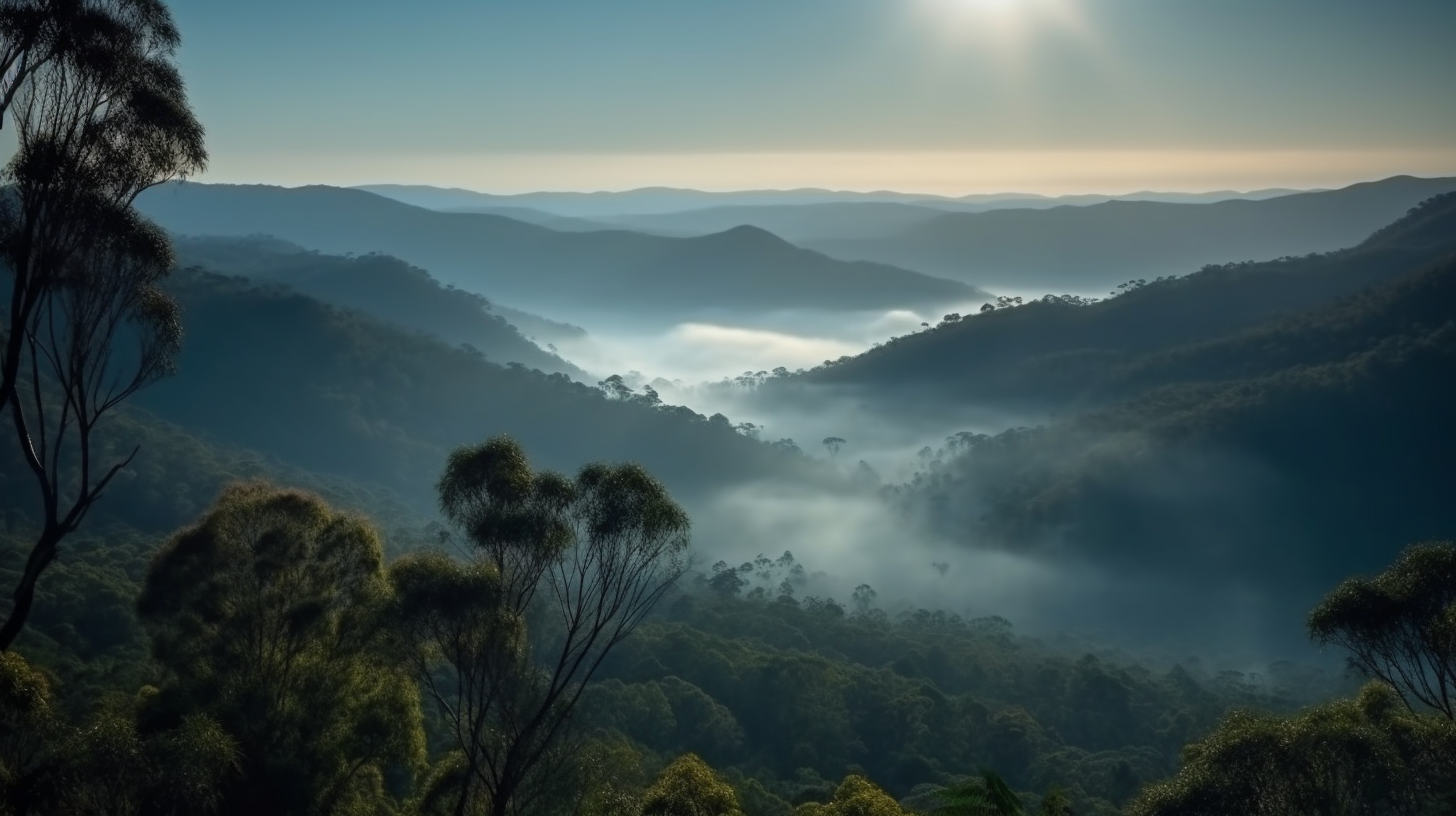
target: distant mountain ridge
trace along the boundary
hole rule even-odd
[[[835,257],[888,263],[989,288],[1034,289],[1099,293],[1118,282],[1182,272],[1209,263],[1295,256],[1352,246],[1429,197],[1456,190],[1456,178],[1421,178],[1401,176],[1330,191],[1303,193],[1258,201],[1232,200],[1203,204],[1115,201],[1079,207],[1059,207],[1043,210],[1013,209],[940,215],[890,237],[812,242],[805,244]]]
[[[188,235],[269,235],[328,253],[386,253],[426,269],[443,281],[541,313],[564,307],[658,315],[672,320],[711,310],[875,310],[927,308],[985,299],[974,287],[881,264],[838,261],[788,243],[760,229],[748,227],[696,238],[665,238],[622,231],[561,232],[499,216],[431,211],[360,190],[325,187],[286,188],[182,183],[153,188],[138,199],[138,208],[172,233]]]
[[[681,188],[651,187],[622,191],[570,192],[536,192],[509,194],[493,194],[458,188],[443,188],[426,185],[374,184],[354,187],[417,206],[442,210],[470,210],[524,207],[560,216],[591,219],[618,216],[657,215],[725,206],[757,207],[855,203],[891,203],[912,204],[953,211],[974,211],[1006,207],[1049,207],[1070,204],[1088,204],[1114,200],[1141,200],[1179,202],[1205,202],[1237,198],[1260,199],[1308,191],[1278,188],[1241,192],[1228,190],[1197,193],[1144,191],[1117,195],[1083,194],[1052,196],[1018,192],[964,195],[959,197],[885,190],[865,192],[810,188],[716,192]]]
[[[741,225],[754,225],[794,243],[822,241],[892,237],[907,229],[930,221],[944,214],[945,209],[920,203],[866,201],[862,202],[835,202],[786,205],[726,205],[660,214],[601,216],[602,224],[655,234],[685,236],[709,234]]]

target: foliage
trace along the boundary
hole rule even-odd
[[[746,810],[756,815],[785,814],[791,804],[828,796],[834,780],[851,766],[896,797],[907,797],[921,785],[952,785],[967,768],[992,768],[1016,791],[1038,791],[1061,785],[1079,813],[1108,812],[1132,797],[1142,783],[1174,773],[1180,747],[1213,727],[1229,708],[1255,705],[1283,712],[1341,689],[1336,678],[1274,665],[1262,679],[1138,661],[1104,650],[1066,654],[1017,635],[1004,619],[969,620],[928,610],[850,609],[822,598],[768,594],[784,572],[803,567],[786,555],[698,576],[688,590],[669,601],[603,665],[604,678],[583,702],[584,725],[618,732],[659,757],[695,752],[733,779]],[[716,587],[729,574],[740,584],[735,594]]]
[[[1438,792],[1451,789],[1456,771],[1450,760],[1456,753],[1456,727],[1446,719],[1411,714],[1401,703],[1399,696],[1385,684],[1371,683],[1354,699],[1325,704],[1288,719],[1239,711],[1229,717],[1211,735],[1187,747],[1185,765],[1175,779],[1150,786],[1128,812],[1133,816],[1192,816],[1237,813],[1300,816],[1357,812],[1375,814],[1436,814]]]
[[[333,511],[317,497],[256,483],[231,486],[198,524],[173,536],[154,557],[137,607],[152,639],[154,657],[170,674],[150,714],[151,721],[165,725],[198,710],[216,718],[239,743],[243,774],[225,797],[223,812],[349,813],[375,798],[386,780],[408,774],[424,758],[418,696],[407,674],[390,662],[379,644],[374,610],[387,592],[380,541],[366,522]]]
[[[1447,720],[1456,720],[1456,544],[1445,542],[1410,546],[1391,566],[1373,579],[1353,578],[1344,581],[1319,604],[1309,616],[1309,630],[1316,643],[1340,645],[1351,653],[1350,660],[1357,669],[1392,686],[1410,704],[1414,701],[1443,715]]]
[[[131,457],[112,462],[100,460],[92,446],[94,429],[113,408],[170,371],[182,333],[175,303],[156,286],[172,264],[166,235],[131,209],[135,196],[148,187],[202,168],[206,161],[201,127],[191,112],[173,58],[180,37],[165,6],[156,1],[100,0],[91,3],[21,4],[4,9],[0,26],[8,36],[0,50],[29,49],[5,54],[17,80],[0,104],[15,114],[18,150],[3,172],[7,195],[0,209],[0,260],[10,284],[2,291],[7,321],[0,325],[0,412],[10,416],[15,441],[38,493],[41,527],[14,589],[12,607],[0,629],[0,651],[8,650],[26,624],[40,577],[55,559],[61,541],[79,528],[88,511]]]
[[[804,803],[794,810],[794,816],[904,816],[904,812],[892,797],[860,775],[850,775],[835,789],[832,799],[826,803]]]
[[[54,812],[128,815],[214,813],[222,806],[225,786],[237,774],[237,748],[231,737],[214,721],[203,715],[188,715],[173,728],[145,735],[138,732],[135,713],[126,706],[114,705],[95,714],[55,746],[52,761],[41,777],[46,789],[37,799]]]
[[[21,656],[13,652],[0,653],[0,813],[10,814],[15,808],[14,798],[18,787],[34,772],[48,741],[54,738],[60,725],[54,716],[51,689],[44,675],[30,666]]]
[[[67,813],[158,814],[213,813],[219,804],[224,782],[238,770],[235,743],[215,722],[205,716],[189,714],[174,728],[143,734],[137,730],[137,707],[145,705],[149,692],[132,699],[113,697],[77,726],[69,723],[61,712],[53,711],[49,683],[14,652],[0,654],[0,814]]]
[[[656,781],[644,794],[641,809],[642,816],[742,816],[735,790],[695,754],[687,753],[666,767]]]
[[[474,558],[467,566],[430,552],[401,560],[391,570],[398,602],[391,613],[409,663],[435,705],[466,770],[458,794],[459,809],[481,796],[495,816],[534,808],[571,752],[562,748],[577,704],[605,658],[634,630],[684,571],[689,520],[662,486],[637,465],[587,465],[572,481],[552,472],[533,473],[520,445],[504,437],[454,452],[438,485],[443,514],[469,542]],[[526,638],[528,620],[538,630]]]
[[[932,812],[932,816],[1021,816],[1023,809],[1020,800],[1002,778],[994,772],[986,771],[977,779],[947,788],[939,792],[940,805]]]

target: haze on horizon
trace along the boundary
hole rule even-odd
[[[1138,0],[755,0],[708,5],[639,0],[603,4],[572,0],[520,3],[435,0],[413,4],[261,1],[244,5],[178,0],[173,7],[183,34],[182,68],[210,138],[212,163],[202,182],[347,185],[377,183],[429,184],[499,193],[541,190],[620,190],[659,185],[714,190],[811,187],[956,195],[1012,191],[1043,194],[1331,187],[1398,174],[1456,175],[1456,102],[1443,85],[1456,69],[1446,36],[1456,28],[1456,6],[1438,0],[1231,2],[1197,5]]]

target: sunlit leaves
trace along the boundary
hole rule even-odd
[[[694,754],[685,754],[668,766],[644,796],[641,810],[642,816],[742,816],[737,797],[732,787]]]
[[[158,660],[172,676],[153,708],[152,719],[164,723],[190,710],[210,713],[239,743],[245,782],[229,790],[223,812],[347,813],[383,798],[384,773],[408,776],[424,757],[418,692],[381,641],[377,615],[388,594],[379,539],[367,521],[335,512],[316,496],[255,483],[228,488],[208,515],[167,542],[153,560],[139,605]]]
[[[808,803],[801,805],[794,811],[794,816],[905,816],[905,812],[892,797],[862,776],[850,774],[836,789],[830,802],[822,804]]]
[[[1149,786],[1129,811],[1136,816],[1194,816],[1235,813],[1299,816],[1312,813],[1347,813],[1354,807],[1373,809],[1359,812],[1419,813],[1433,805],[1438,795],[1456,782],[1456,726],[1442,718],[1410,714],[1393,690],[1384,684],[1372,683],[1355,699],[1326,704],[1291,718],[1240,712],[1230,716],[1212,734],[1187,748],[1184,767],[1174,779]]]

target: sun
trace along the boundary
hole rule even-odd
[[[945,12],[954,13],[958,11],[963,13],[990,12],[1003,13],[1019,10],[1026,11],[1029,6],[1035,5],[1034,0],[933,0],[936,4],[942,6]]]
[[[1084,18],[1079,9],[1080,0],[909,0],[909,5],[943,39],[964,44],[968,41],[974,41],[1009,56],[1021,51],[1041,34],[1052,31],[1069,32],[1085,40],[1087,32]]]

